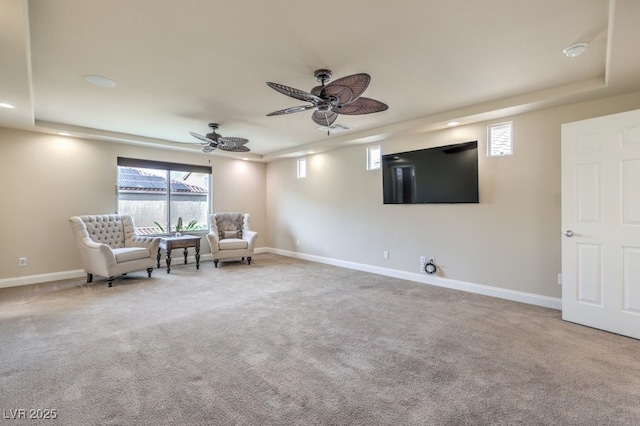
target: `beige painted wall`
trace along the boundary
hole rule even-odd
[[[166,150],[115,143],[72,138],[0,128],[0,168],[1,194],[0,221],[2,225],[0,251],[0,279],[12,278],[82,269],[68,219],[72,215],[114,213],[116,208],[115,190],[117,169],[115,160],[118,156],[203,165],[211,165],[213,169],[213,211],[241,211],[251,213],[253,226],[261,235],[257,243],[258,248],[266,245],[265,189],[266,169],[265,164],[172,150]],[[18,267],[18,257],[27,257],[27,267]],[[202,244],[202,254],[210,252],[206,240]]]
[[[557,284],[557,274],[561,273],[560,172],[560,128],[563,123],[640,108],[640,93],[549,109],[443,131],[400,137],[380,143],[383,154],[475,140],[479,141],[480,204],[383,205],[381,171],[365,171],[366,145],[354,146],[307,157],[307,179],[296,179],[296,158],[269,163],[267,170],[267,215],[268,245],[273,248],[410,272],[419,272],[419,256],[436,257],[440,277],[552,297],[561,297],[561,288]],[[514,128],[514,156],[496,158],[485,157],[487,124],[513,120]],[[390,252],[390,259],[382,258],[385,250]]]
[[[210,164],[213,168],[213,211],[246,211],[252,214],[253,228],[259,231],[258,247],[268,247],[417,273],[419,256],[435,257],[442,277],[553,297],[560,297],[560,288],[556,283],[560,267],[560,127],[562,123],[640,108],[640,93],[538,111],[501,120],[514,122],[515,153],[512,157],[490,158],[480,155],[481,203],[477,205],[382,205],[380,171],[365,171],[365,145],[349,147],[308,157],[308,178],[296,180],[296,160],[288,159],[266,164],[130,145],[71,138],[0,128],[0,177],[2,181],[0,216],[0,280],[81,269],[67,218],[77,214],[109,213],[115,210],[116,157],[121,156],[198,164]],[[486,122],[459,128],[395,138],[381,143],[383,154],[478,139],[481,153],[486,152]],[[28,257],[28,267],[18,267],[18,257]],[[383,250],[390,251],[390,259],[383,259]]]

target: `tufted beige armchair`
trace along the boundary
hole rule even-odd
[[[250,215],[247,213],[214,213],[209,216],[209,224],[210,230],[207,236],[207,239],[210,245],[215,267],[217,267],[220,260],[236,258],[247,259],[247,262],[250,266],[258,233],[250,229]]]
[[[136,235],[132,217],[128,215],[94,215],[76,216],[69,218],[75,237],[83,267],[87,275],[87,283],[93,282],[93,274],[107,277],[108,286],[111,287],[115,276],[139,270],[146,269],[150,278],[157,259],[158,248],[160,241],[160,237],[145,237]]]

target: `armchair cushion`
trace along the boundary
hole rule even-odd
[[[237,232],[237,236],[234,238],[242,238],[243,219],[243,215],[240,213],[216,213],[216,224],[218,231],[219,235],[219,239],[225,239],[225,231],[233,231]]]
[[[228,250],[247,249],[248,245],[248,242],[244,240],[235,238],[233,239],[229,238],[227,239],[220,240],[219,244],[220,250]]]
[[[120,248],[112,249],[116,259],[116,263],[121,263],[139,259],[142,259],[150,257],[150,253],[148,248],[134,247],[127,248]]]
[[[241,238],[240,231],[236,230],[234,231],[223,231],[223,235],[221,239],[236,239]]]

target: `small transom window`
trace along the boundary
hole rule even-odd
[[[380,169],[381,165],[381,150],[379,145],[374,146],[367,147],[367,170],[373,170]]]
[[[305,178],[306,176],[306,159],[304,158],[302,159],[298,159],[297,162],[297,178]]]
[[[499,123],[488,126],[488,156],[498,156],[513,155],[513,149],[512,122],[507,122],[503,123]]]

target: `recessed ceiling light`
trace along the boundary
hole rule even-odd
[[[110,88],[116,87],[116,83],[112,80],[108,78],[102,76],[96,75],[86,75],[85,80],[91,84],[101,87]]]
[[[571,58],[579,56],[583,54],[586,50],[588,46],[588,43],[579,43],[572,45],[564,49],[563,52],[567,57],[571,57]]]
[[[447,126],[451,126],[450,127],[459,125],[461,123],[457,121],[451,121],[447,123]]]
[[[0,103],[0,107],[9,109],[13,109],[16,108],[14,105],[7,103]]]
[[[58,132],[58,135],[63,136],[71,136],[71,134],[67,132]]]

